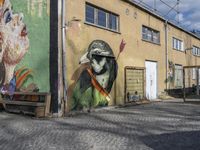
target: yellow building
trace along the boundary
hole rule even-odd
[[[66,3],[65,21],[66,19],[66,63],[67,97],[68,101],[67,106],[68,110],[73,109],[80,109],[89,106],[119,105],[129,101],[145,98],[153,100],[158,98],[165,90],[182,88],[182,67],[187,66],[200,65],[200,58],[196,55],[200,55],[200,38],[168,21],[160,16],[128,0],[111,0],[107,1],[95,0],[68,0]],[[166,82],[170,75],[174,78],[173,82]],[[191,77],[191,82],[190,87],[196,81]]]

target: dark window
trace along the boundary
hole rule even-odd
[[[100,27],[106,28],[110,30],[117,31],[119,31],[119,16],[116,15],[110,12],[103,9],[101,9],[92,5],[88,4],[86,4],[86,17],[85,19],[87,23],[90,23],[96,25]]]
[[[102,11],[103,10],[98,10],[98,25],[105,27],[106,27],[106,12]]]
[[[160,32],[144,26],[142,26],[142,39],[147,40],[145,41],[149,41],[153,43],[159,44],[160,42]]]
[[[94,19],[95,19],[94,13],[95,15],[94,9],[95,11],[94,7],[87,5],[86,6],[86,21],[92,23],[96,22],[95,21]]]
[[[117,16],[116,15],[110,14],[109,17],[109,28],[113,30],[117,30]]]

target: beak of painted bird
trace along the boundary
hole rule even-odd
[[[89,58],[88,57],[88,52],[86,53],[80,58],[79,63],[80,64],[84,64],[90,62]]]

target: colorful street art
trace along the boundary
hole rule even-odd
[[[41,0],[37,1],[31,0],[0,0],[0,91],[4,93],[5,92],[23,91],[27,88],[30,90],[32,86],[32,88],[43,91],[49,91],[49,83],[48,79],[49,73],[49,24],[49,0]],[[38,39],[40,41],[38,44]]]
[[[16,67],[16,66],[22,59],[28,50],[29,46],[29,39],[28,39],[26,26],[23,21],[23,14],[21,13],[13,13],[13,11],[11,8],[11,4],[9,0],[1,0],[1,9],[0,28],[1,46],[0,44],[1,50],[1,55],[0,59],[2,75],[1,78],[1,85],[5,87],[10,84],[11,80],[13,79],[14,71]]]
[[[80,110],[85,108],[89,108],[99,106],[106,106],[110,100],[110,96],[109,94],[111,91],[114,82],[117,76],[117,74],[118,66],[114,55],[112,50],[108,44],[104,41],[100,40],[94,40],[89,46],[87,51],[80,59],[79,65],[86,65],[85,69],[82,72],[74,88],[72,98],[72,110]]]

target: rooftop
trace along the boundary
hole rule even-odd
[[[136,2],[135,0],[121,0],[128,3],[146,12],[159,19],[163,21],[164,22],[166,22],[174,27],[179,29],[188,34],[189,34],[194,37],[198,39],[199,40],[200,40],[200,36],[199,36],[196,34],[195,34],[183,27],[179,24],[178,24],[166,17],[165,17],[160,13],[158,12],[160,11],[156,11],[152,8],[148,6],[143,4],[143,3]]]

